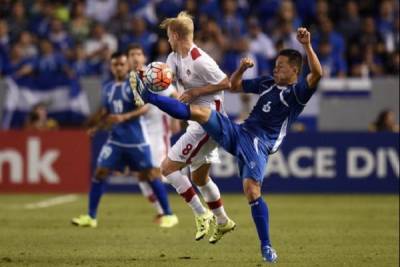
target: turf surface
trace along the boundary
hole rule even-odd
[[[0,266],[188,266],[264,266],[260,259],[256,234],[245,199],[240,195],[225,195],[224,200],[226,208],[232,218],[237,222],[238,226],[234,232],[229,234],[218,244],[212,246],[205,240],[194,242],[194,222],[192,213],[182,200],[175,195],[171,196],[172,207],[181,220],[179,226],[173,229],[163,230],[152,223],[153,209],[140,195],[106,195],[102,201],[99,213],[99,227],[95,229],[85,229],[73,227],[69,222],[71,217],[84,213],[86,209],[86,196],[79,196],[77,201],[46,208],[27,210],[24,205],[56,197],[52,195],[0,195]],[[266,199],[270,208],[272,241],[279,255],[279,263],[274,266],[357,266],[399,266],[399,197],[394,195],[268,195]]]

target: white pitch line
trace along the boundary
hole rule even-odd
[[[30,203],[23,206],[25,207],[23,208],[32,210],[33,209],[37,209],[46,208],[54,206],[68,203],[76,201],[78,198],[78,196],[74,194],[68,194],[70,195],[65,195],[52,198],[46,200],[33,203]]]

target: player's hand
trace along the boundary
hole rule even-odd
[[[249,69],[247,68],[251,68],[255,65],[254,64],[253,60],[247,57],[246,57],[242,59],[241,58],[240,65],[240,69],[245,70]]]
[[[127,118],[125,114],[111,114],[113,115],[108,115],[106,119],[108,123],[117,124],[117,123],[121,123],[127,120]]]
[[[195,88],[191,89],[186,91],[178,97],[178,100],[184,103],[190,104],[192,102],[199,96],[197,93]]]
[[[297,29],[297,34],[296,36],[298,41],[303,45],[309,45],[311,42],[311,35],[309,31],[305,28],[301,28],[303,27]]]

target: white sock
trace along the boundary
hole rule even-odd
[[[183,197],[188,205],[192,208],[194,214],[199,215],[203,214],[207,211],[201,202],[200,199],[194,190],[190,181],[188,177],[184,175],[182,175],[180,171],[176,171],[166,176],[166,177],[171,185],[176,189],[177,193]]]
[[[227,222],[228,218],[223,206],[220,195],[220,192],[217,186],[212,180],[210,177],[209,180],[204,186],[198,186],[198,188],[207,204],[212,212],[216,216],[218,225],[219,224],[224,224]]]
[[[156,213],[160,215],[164,214],[164,212],[160,204],[151,187],[148,182],[143,181],[139,181],[138,185],[144,197],[146,197],[152,204],[156,210],[158,212]]]

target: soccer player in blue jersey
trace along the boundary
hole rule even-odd
[[[236,124],[227,117],[209,108],[193,105],[188,105],[171,98],[167,98],[153,93],[143,87],[136,86],[137,82],[134,76],[130,74],[131,88],[137,90],[134,94],[138,102],[142,101],[154,104],[164,111],[177,119],[192,120],[199,122],[208,134],[226,150],[238,158],[240,175],[243,180],[243,188],[251,209],[251,213],[259,236],[262,256],[265,261],[274,263],[277,259],[277,254],[271,245],[269,234],[269,221],[268,208],[261,195],[261,187],[269,154],[276,152],[283,140],[290,125],[298,116],[315,91],[317,85],[322,76],[322,68],[310,42],[310,34],[308,30],[300,27],[297,31],[297,39],[304,49],[307,55],[310,71],[305,80],[299,80],[302,64],[302,56],[298,51],[290,49],[281,50],[277,58],[272,77],[261,77],[250,80],[242,80],[242,76],[245,70],[253,66],[253,62],[247,58],[242,60],[239,67],[230,78],[231,84],[230,90],[234,92],[241,92],[258,94],[259,98],[250,115],[242,124]]]
[[[111,57],[110,64],[114,80],[105,84],[103,89],[102,110],[102,114],[105,119],[106,124],[112,125],[108,140],[103,146],[98,158],[97,164],[89,195],[89,201],[88,214],[71,219],[74,225],[88,227],[97,227],[97,209],[105,188],[105,181],[113,171],[121,171],[125,166],[129,167],[131,171],[137,171],[139,174],[139,180],[144,180],[148,181],[162,208],[164,213],[160,223],[160,227],[172,227],[178,223],[178,219],[172,212],[169,205],[167,193],[164,185],[161,181],[160,177],[152,177],[153,164],[145,126],[142,117],[148,110],[148,106],[137,107],[132,101],[133,95],[126,78],[129,70],[128,58],[124,53],[116,52]],[[101,124],[97,126],[105,126]]]

